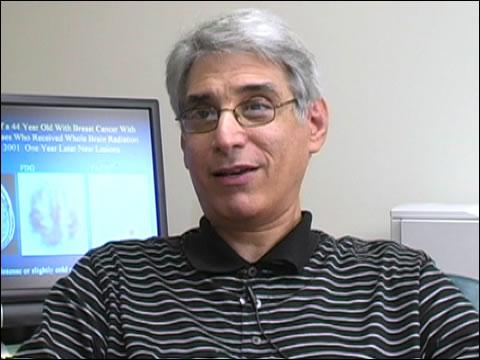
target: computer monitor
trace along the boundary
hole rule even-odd
[[[29,325],[35,325],[40,320],[41,304],[54,282],[68,274],[75,262],[90,249],[112,240],[143,239],[156,235],[167,237],[166,209],[158,101],[151,99],[132,99],[1,94],[1,295],[3,327]]]

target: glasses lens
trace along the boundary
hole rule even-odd
[[[181,118],[182,124],[184,131],[193,133],[194,132],[207,132],[213,130],[215,127],[218,119],[217,110],[212,107],[200,107],[190,110],[186,111]]]
[[[275,115],[275,110],[273,105],[270,100],[262,97],[256,97],[244,102],[237,106],[236,110],[242,123],[247,126],[254,126],[263,124],[272,121]]]

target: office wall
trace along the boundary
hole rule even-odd
[[[15,93],[159,98],[161,105],[162,126],[168,200],[169,231],[174,235],[196,225],[201,213],[188,174],[183,165],[179,144],[179,131],[169,104],[164,83],[164,60],[178,36],[199,21],[234,8],[254,6],[271,10],[285,19],[317,56],[322,69],[325,93],[331,112],[331,126],[328,140],[322,152],[313,157],[302,190],[303,207],[314,212],[314,225],[335,235],[352,234],[367,238],[384,238],[389,236],[389,208],[404,202],[478,202],[479,170],[478,166],[479,82],[479,14],[477,2],[440,3],[226,2],[126,2],[110,3],[88,2],[18,2],[2,1],[1,8],[1,91]]]

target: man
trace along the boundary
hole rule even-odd
[[[185,165],[189,171],[204,214],[199,227],[167,241],[158,238],[111,243],[90,252],[77,264],[71,274],[55,286],[45,303],[44,321],[34,337],[21,347],[19,355],[28,357],[141,358],[335,358],[433,358],[478,357],[478,313],[425,254],[385,241],[367,242],[349,237],[336,240],[324,233],[310,229],[311,214],[301,210],[299,195],[301,183],[311,155],[319,151],[325,140],[328,127],[328,109],[320,91],[315,61],[302,44],[277,17],[258,10],[241,10],[203,25],[176,44],[167,62],[167,85],[172,105],[182,128],[181,141]]]

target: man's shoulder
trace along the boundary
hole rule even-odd
[[[144,257],[152,257],[164,255],[174,256],[179,254],[181,247],[181,236],[165,237],[154,236],[146,239],[135,239],[117,240],[109,241],[104,244],[89,251],[85,256],[93,260],[110,259],[113,257],[119,258]]]
[[[319,237],[320,249],[324,246],[331,253],[335,253],[340,257],[345,259],[348,258],[361,262],[371,262],[375,263],[392,261],[409,265],[419,265],[427,262],[431,259],[424,251],[410,248],[406,246],[391,240],[367,240],[348,235],[339,238],[335,238],[320,231],[312,230]]]

